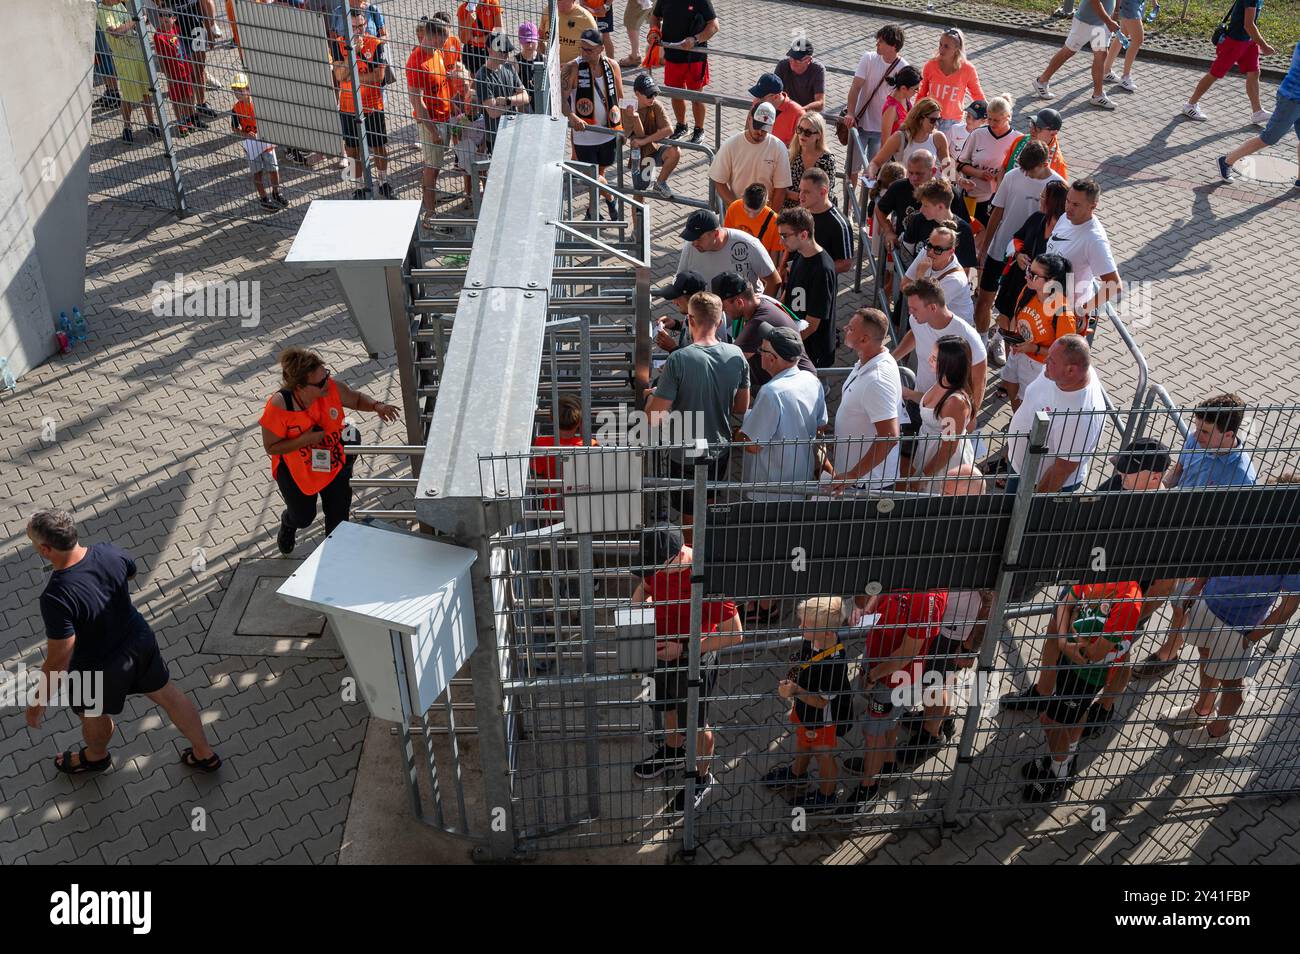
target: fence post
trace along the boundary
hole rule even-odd
[[[956,822],[962,794],[968,779],[973,761],[973,752],[984,705],[984,696],[993,684],[990,674],[996,671],[995,659],[1006,621],[1004,615],[1018,562],[1028,515],[1041,463],[1047,452],[1046,440],[1050,420],[1046,412],[1039,411],[1031,426],[1027,453],[1022,465],[1007,535],[976,671],[975,704],[967,706],[963,720],[951,790],[943,811],[943,824],[948,827]]]
[[[374,180],[370,167],[368,139],[365,126],[360,77],[352,42],[351,24],[345,21],[344,28],[348,33],[342,37],[347,55],[347,61],[353,95],[353,113],[356,124],[358,143],[357,147],[360,159],[364,189],[370,199],[376,199]]]
[[[701,639],[703,588],[703,547],[705,538],[707,509],[706,488],[707,466],[704,457],[697,457],[693,469],[694,496],[693,507],[689,662],[688,669],[687,717],[685,731],[685,757],[683,842],[682,851],[684,859],[691,860],[695,854],[697,837],[695,811],[695,780],[698,769],[697,735],[704,727],[699,724],[698,712],[701,683]]]
[[[135,20],[137,33],[149,80],[150,92],[162,137],[164,153],[168,163],[174,192],[176,214],[182,218],[188,212],[180,169],[172,139],[172,130],[164,108],[165,100],[159,82],[159,72],[156,52],[149,41],[144,14],[144,0],[131,0],[130,5]]]

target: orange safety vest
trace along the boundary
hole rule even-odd
[[[336,383],[331,379],[325,395],[317,399],[304,411],[292,411],[275,407],[269,397],[260,421],[261,425],[280,438],[294,438],[319,426],[326,434],[326,439],[319,444],[303,447],[289,454],[271,456],[271,472],[274,479],[281,459],[287,465],[296,485],[305,495],[317,494],[332,482],[346,462],[342,434],[344,426],[344,412]]]

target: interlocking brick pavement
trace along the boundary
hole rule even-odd
[[[80,740],[71,715],[61,711],[33,732],[10,710],[0,724],[0,862],[176,863],[331,862],[337,858],[365,725],[364,708],[339,700],[342,661],[215,656],[201,652],[202,640],[238,559],[271,556],[278,505],[255,422],[274,381],[273,355],[288,343],[320,349],[341,379],[387,401],[398,399],[392,361],[368,361],[324,275],[288,271],[280,262],[290,243],[284,230],[246,221],[201,217],[179,222],[167,212],[96,199],[91,205],[86,312],[92,339],[27,375],[17,395],[0,399],[2,513],[0,520],[0,661],[39,666],[44,641],[36,601],[46,575],[22,534],[25,518],[36,507],[74,508],[86,539],[112,539],[133,551],[140,564],[135,601],[153,622],[177,683],[197,700],[226,763],[217,777],[194,776],[177,763],[183,740],[145,701],[137,700],[122,714],[113,770],[99,777],[58,776],[49,757]],[[1295,248],[1300,246],[1300,198],[1283,183],[1215,184],[1212,156],[1248,135],[1240,80],[1224,80],[1206,97],[1207,125],[1172,119],[1197,74],[1193,68],[1139,61],[1140,91],[1107,115],[1082,103],[1086,64],[1076,57],[1056,80],[1072,171],[1097,175],[1105,191],[1101,211],[1125,279],[1152,282],[1152,314],[1132,327],[1158,381],[1184,402],[1226,385],[1257,402],[1294,400],[1300,390],[1293,370],[1300,362]],[[979,818],[941,840],[922,830],[759,845],[710,840],[704,854],[722,863],[797,861],[926,863],[968,859],[1004,862],[1259,860],[1292,864],[1300,852],[1300,807],[1271,799],[1220,805],[1149,806],[1114,815],[1109,833],[1093,833],[1081,809],[1065,808],[1012,820]],[[785,47],[779,25],[807,26],[825,63],[851,69],[881,18],[761,0],[719,0],[723,48],[777,58]],[[163,318],[152,314],[152,286],[179,273],[192,280],[257,280],[262,290],[260,325],[242,329],[236,319]],[[1014,93],[1018,115],[1039,105],[1026,90],[1049,45],[976,33],[967,39],[987,91]],[[659,204],[653,219],[656,277],[667,277],[676,263],[681,207]],[[1096,339],[1101,372],[1117,395],[1131,394],[1134,362],[1105,328]],[[720,56],[713,59],[714,90],[741,94],[764,65]],[[707,170],[689,155],[672,182],[679,193],[704,195]],[[919,60],[936,45],[937,26],[912,27],[906,53]],[[366,440],[397,442],[399,429],[365,418]],[[828,102],[842,104],[848,79],[832,76]],[[47,444],[40,437],[44,418],[54,418],[58,440]],[[842,316],[865,297],[845,290]],[[300,541],[306,549],[319,542],[319,524]],[[151,154],[136,149],[142,179]],[[723,131],[737,131],[740,120],[727,114]],[[190,570],[199,546],[207,568]],[[359,492],[358,503],[388,498]],[[193,830],[201,807],[207,830]]]

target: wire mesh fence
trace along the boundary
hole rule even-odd
[[[212,18],[196,0],[98,0],[94,82],[101,89],[92,111],[91,192],[169,209],[254,217],[295,229],[310,198],[422,198],[428,211],[444,216],[471,211],[469,177],[490,159],[493,131],[502,116],[533,111],[539,90],[547,109],[547,59],[532,46],[520,49],[519,26],[541,23],[549,3],[483,2],[469,15],[464,3],[391,0],[355,19],[346,0],[305,0],[299,3],[216,0]],[[483,100],[489,92],[508,97],[515,90],[476,84],[474,75],[494,43],[526,94],[489,108]],[[263,203],[254,172],[275,173],[288,208]]]
[[[536,448],[531,456],[483,459],[484,485],[509,487],[520,521],[492,542],[502,553],[504,659],[513,702],[513,789],[522,845],[543,848],[681,839],[687,849],[710,838],[876,829],[959,820],[974,813],[1292,791],[1300,782],[1294,611],[1300,606],[1296,407],[1251,407],[1236,421],[1218,410],[1154,407],[1133,423],[1103,411],[1044,419],[1033,429],[955,439],[983,442],[980,458],[934,477],[908,480],[909,458],[926,457],[943,437],[918,437],[889,478],[866,488],[818,480],[822,462],[869,452],[873,441],[786,442],[733,451],[726,463],[688,458],[694,445]],[[1091,436],[1069,490],[1038,493],[1059,458],[1061,418]],[[763,472],[802,475],[759,483],[739,458],[778,455]],[[1021,456],[1009,474],[995,465],[1009,451]]]

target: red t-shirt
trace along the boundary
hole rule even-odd
[[[552,480],[558,478],[558,455],[552,454],[534,456],[530,461],[530,472],[534,478]],[[559,496],[559,490],[552,488],[541,488],[539,492],[543,495],[541,501],[542,508],[548,510],[560,510],[562,505]],[[542,436],[534,439],[532,443],[534,447],[556,447],[555,438],[551,436]],[[571,438],[563,438],[559,446],[583,447],[582,438],[576,435]],[[591,446],[597,445],[593,438]]]
[[[895,655],[906,639],[921,639],[923,644],[917,657],[925,655],[939,630],[948,597],[947,591],[929,591],[925,592],[894,592],[883,594],[876,608],[881,617],[867,633],[865,659],[882,661]],[[920,678],[923,664],[919,659],[901,670],[891,678],[891,685],[905,685]]]
[[[653,602],[657,635],[661,637],[690,636],[690,600],[691,596],[690,565],[683,564],[678,568],[659,570],[644,581]],[[702,605],[701,624],[701,635],[715,632],[721,623],[737,615],[737,605],[732,601],[704,601]]]

